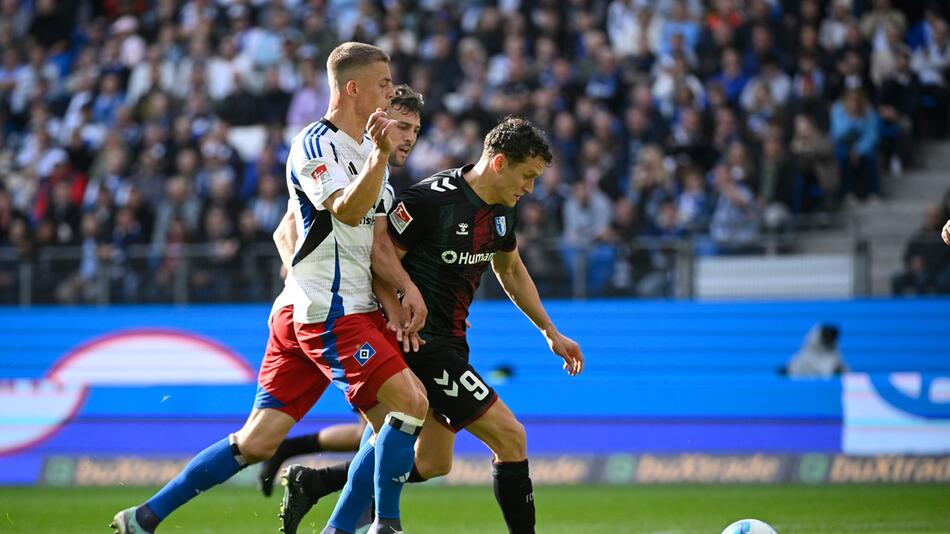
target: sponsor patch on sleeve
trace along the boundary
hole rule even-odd
[[[413,218],[408,211],[403,202],[400,202],[396,207],[389,215],[389,220],[396,232],[402,234],[413,220]]]
[[[315,167],[313,171],[311,171],[310,176],[321,186],[326,185],[331,179],[331,175],[328,169],[326,164],[322,163]]]

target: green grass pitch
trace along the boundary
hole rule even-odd
[[[590,487],[537,487],[538,534],[699,533],[718,534],[727,524],[739,518],[752,517],[770,522],[780,534],[807,533],[950,533],[950,485],[760,486],[680,486]],[[91,534],[112,532],[106,527],[115,511],[147,499],[154,490],[147,488],[88,488],[0,487],[0,534]],[[473,534],[506,532],[489,487],[418,486],[407,488],[403,495],[404,526],[409,534],[463,533]],[[157,532],[197,534],[226,533],[277,533],[278,494],[267,500],[251,488],[219,487],[199,497],[170,517]],[[300,529],[301,534],[319,533],[334,501],[330,498],[313,509]]]

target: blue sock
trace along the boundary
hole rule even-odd
[[[346,483],[337,502],[328,522],[329,526],[347,532],[354,532],[361,514],[369,506],[373,493],[373,481],[375,465],[375,447],[372,440],[367,438],[367,433],[372,437],[372,428],[368,425],[360,448],[351,462]]]
[[[373,429],[371,425],[367,424],[361,437],[360,444],[360,449],[373,435]]]
[[[390,413],[377,437],[375,461],[375,485],[376,513],[379,518],[388,519],[398,519],[400,515],[400,498],[402,487],[407,480],[414,464],[414,445],[424,421],[399,413]]]
[[[236,445],[232,446],[228,437],[207,448],[195,456],[179,474],[146,503],[147,507],[161,520],[201,492],[227,480],[246,465]]]

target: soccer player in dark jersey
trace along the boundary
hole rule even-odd
[[[516,202],[532,191],[536,180],[551,160],[550,146],[543,133],[527,120],[508,117],[485,136],[482,155],[476,164],[440,172],[412,187],[399,197],[388,217],[388,234],[392,240],[375,239],[374,254],[390,254],[392,245],[423,297],[429,312],[420,336],[426,343],[416,352],[405,352],[406,362],[426,387],[432,412],[439,423],[425,425],[418,441],[414,467],[407,481],[416,482],[449,473],[456,433],[464,427],[484,442],[494,453],[493,474],[495,495],[510,533],[534,533],[535,513],[532,485],[529,474],[524,427],[469,363],[469,349],[465,335],[468,310],[483,273],[489,264],[509,297],[542,332],[552,352],[564,360],[563,367],[572,377],[583,370],[584,360],[579,344],[561,334],[543,309],[536,287],[519,256],[514,235]],[[289,467],[300,475],[288,479],[287,493],[295,499],[309,499],[311,503],[339,488],[326,483],[328,478],[301,466]],[[377,285],[377,298],[384,302],[395,298],[394,291],[382,292]]]
[[[354,452],[358,450],[366,425],[365,420],[359,417],[359,422],[335,425],[322,429],[315,434],[308,434],[287,439],[282,442],[272,457],[262,463],[258,476],[260,490],[266,496],[270,496],[277,471],[287,459],[299,455],[327,452]],[[413,91],[408,85],[402,84],[394,87],[394,94],[386,113],[387,118],[396,122],[394,138],[396,145],[389,158],[389,166],[400,167],[404,165],[417,140],[421,125],[421,114],[424,103],[422,95]],[[289,210],[275,232],[274,238],[284,264],[289,267],[292,261],[297,236],[293,211]],[[346,471],[335,472],[334,475],[340,477],[340,484],[345,483]]]

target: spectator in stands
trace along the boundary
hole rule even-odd
[[[727,165],[721,164],[715,167],[713,173],[718,200],[710,225],[710,234],[715,244],[717,254],[741,254],[760,251],[759,238],[759,212],[752,192],[747,186],[740,182]]]
[[[130,256],[130,248],[143,243],[146,236],[140,223],[136,218],[135,211],[128,207],[122,207],[116,210],[114,223],[110,235],[104,237],[101,253],[102,257],[108,260],[110,284],[112,289],[112,294],[119,302],[133,303],[138,300],[139,288],[141,281],[139,274],[141,271],[139,262]]]
[[[751,182],[755,184],[757,205],[763,214],[764,227],[769,231],[777,231],[786,226],[795,203],[794,194],[797,178],[793,164],[786,156],[781,139],[776,136],[768,136],[763,143],[761,161],[758,166],[756,175]]]
[[[875,144],[891,177],[912,164],[913,139],[947,133],[949,45],[945,2],[930,2],[919,16],[913,3],[878,0],[803,0],[789,3],[772,0],[602,0],[598,2],[521,2],[517,8],[478,1],[458,10],[445,2],[387,3],[384,11],[372,2],[157,2],[154,9],[69,10],[47,1],[0,3],[0,179],[16,208],[30,213],[21,250],[79,241],[81,212],[64,225],[46,215],[58,181],[68,181],[71,202],[84,199],[107,237],[127,205],[157,254],[201,238],[202,216],[188,205],[207,201],[214,181],[230,181],[233,194],[266,232],[281,194],[272,196],[269,175],[281,191],[288,123],[310,123],[325,91],[321,73],[329,51],[342,39],[357,36],[389,49],[395,79],[410,82],[427,96],[425,128],[409,165],[391,177],[397,188],[470,158],[474,143],[501,113],[518,112],[545,126],[554,142],[555,162],[535,191],[545,222],[563,237],[563,207],[573,184],[596,172],[598,188],[611,199],[605,220],[627,228],[625,210],[632,204],[638,235],[674,234],[677,223],[704,235],[711,214],[728,214],[713,197],[719,186],[703,180],[717,164],[724,164],[739,188],[754,191],[756,211],[769,204],[789,204],[792,214],[834,210],[836,195],[878,193]],[[146,276],[162,276],[142,283],[150,298],[171,298],[177,265],[158,256]],[[268,134],[264,149],[242,143],[240,155],[228,142],[227,123]],[[237,209],[226,214],[236,233],[250,235],[250,218]],[[629,293],[639,292],[640,274],[657,268],[649,257],[644,268],[636,263]],[[789,162],[796,177],[790,198],[784,185],[775,189],[775,175],[787,176]],[[787,155],[772,159],[772,137],[789,141]],[[36,272],[55,273],[56,264],[33,256]],[[860,90],[874,106],[852,102],[851,90]],[[837,161],[846,180],[839,187]],[[169,233],[181,234],[166,247]],[[828,111],[839,100],[833,120]]]
[[[680,226],[688,231],[700,232],[705,230],[709,223],[709,218],[713,210],[711,200],[705,185],[701,169],[692,165],[683,171],[683,192],[678,196],[677,211],[677,220]]]
[[[935,0],[927,3],[924,9],[923,18],[911,27],[908,31],[906,39],[907,43],[913,50],[930,45],[933,41],[935,27],[943,20],[946,14],[946,7],[940,2]]]
[[[589,169],[584,178],[572,185],[571,196],[565,201],[563,216],[563,233],[562,256],[566,270],[572,276],[583,274],[587,289],[592,294],[597,294],[605,288],[610,276],[615,256],[615,248],[609,242],[609,226],[611,218],[611,204],[609,198],[596,186],[602,177],[597,169]]]
[[[656,145],[650,145],[642,149],[632,172],[626,196],[634,205],[638,213],[638,218],[643,221],[654,221],[659,213],[659,206],[662,201],[675,195],[675,184],[673,178],[667,169],[662,150]]]
[[[820,28],[819,37],[822,46],[827,50],[832,51],[836,51],[840,49],[844,46],[848,29],[853,20],[852,11],[852,6],[853,0],[832,0],[829,10],[831,11],[831,16],[823,20]]]
[[[559,225],[555,224],[555,219],[548,216],[543,203],[533,200],[519,204],[519,227],[517,231],[517,241],[519,253],[527,266],[540,291],[549,294],[567,286],[563,282],[564,270],[558,257],[557,248],[557,241],[560,235]]]
[[[879,139],[879,122],[877,114],[869,105],[864,91],[858,87],[848,90],[839,102],[833,105],[831,117],[831,136],[835,146],[835,153],[841,176],[841,186],[837,197],[853,205],[856,194],[873,201],[879,200],[880,188],[877,155],[876,151]]]
[[[712,79],[723,85],[727,99],[730,105],[735,106],[737,105],[745,87],[748,82],[748,78],[742,69],[741,58],[737,50],[729,48],[722,52],[721,61],[721,71]]]
[[[800,349],[792,358],[787,366],[781,370],[782,374],[797,378],[830,378],[847,372],[848,368],[838,347],[838,342],[840,331],[836,326],[828,324],[816,324],[808,333]]]
[[[225,299],[229,293],[235,292],[237,276],[240,272],[240,243],[234,221],[225,209],[219,206],[213,206],[204,214],[201,239],[208,252],[198,263],[192,274],[191,289],[197,300],[218,301]]]
[[[898,177],[902,174],[906,162],[910,161],[912,149],[911,142],[913,137],[914,123],[920,102],[921,88],[918,76],[910,68],[911,52],[908,47],[901,45],[897,49],[894,69],[881,85],[878,94],[878,112],[881,122],[881,152],[882,160],[887,163],[891,174]]]
[[[794,121],[794,132],[790,149],[797,167],[796,174],[797,180],[794,205],[799,212],[828,211],[832,209],[839,186],[838,174],[833,147],[828,136],[817,128],[812,119],[805,115],[798,115]]]
[[[901,12],[891,6],[891,0],[874,0],[872,10],[864,14],[860,22],[861,31],[867,40],[871,42],[876,47],[885,43],[887,39],[886,35],[889,25],[893,26],[898,34],[903,34],[907,26],[906,16]]]
[[[931,41],[914,52],[912,63],[914,70],[920,78],[924,98],[921,104],[925,135],[944,136],[947,131],[947,107],[950,97],[948,97],[947,72],[950,67],[950,32],[947,21],[938,18],[934,23]]]
[[[79,241],[82,250],[77,269],[57,286],[56,291],[57,300],[62,303],[88,303],[95,302],[100,277],[108,276],[104,270],[103,261],[107,258],[105,250],[101,243],[102,237],[102,229],[99,221],[94,213],[86,213],[81,219],[81,237]]]
[[[898,56],[906,46],[902,41],[902,32],[897,22],[893,21],[888,21],[885,25],[884,40],[875,43],[871,57],[870,72],[871,79],[875,86],[879,87],[896,72],[897,66]]]
[[[659,204],[657,215],[651,222],[644,235],[646,239],[640,244],[642,248],[635,249],[630,259],[633,269],[633,279],[636,285],[636,295],[652,298],[672,296],[676,255],[676,243],[686,235],[686,230],[678,219],[677,208],[672,199],[666,198]]]
[[[904,269],[892,278],[892,290],[895,295],[924,295],[937,293],[942,294],[950,293],[950,251],[941,241],[941,224],[944,220],[938,206],[932,205],[926,211],[923,226],[911,237],[906,246],[903,259]]]
[[[329,91],[326,80],[323,75],[318,73],[313,64],[308,61],[301,61],[299,65],[302,84],[292,96],[287,113],[286,122],[290,131],[298,131],[327,109],[329,101]]]
[[[180,175],[169,179],[166,184],[165,196],[157,208],[155,225],[151,242],[158,247],[163,247],[169,235],[173,220],[177,220],[180,224],[184,225],[184,231],[178,232],[180,239],[197,230],[202,208],[200,200],[194,195],[188,180]]]
[[[241,211],[237,219],[237,236],[238,250],[236,254],[239,264],[239,271],[236,275],[241,300],[254,301],[266,300],[269,294],[275,271],[274,267],[276,259],[268,255],[255,253],[255,249],[266,246],[269,250],[273,228],[266,232],[249,207]]]

